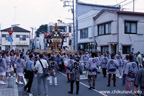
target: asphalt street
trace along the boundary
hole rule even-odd
[[[89,90],[88,87],[89,87],[88,85],[88,81],[86,80],[81,80],[80,83],[80,87],[79,94],[77,95],[74,93],[76,92],[75,83],[74,84],[74,90],[73,94],[68,94],[68,92],[70,89],[70,83],[67,83],[66,75],[64,73],[58,72],[57,74],[58,80],[58,84],[57,86],[53,85],[49,85],[49,81],[47,81],[48,89],[48,95],[51,96],[133,96],[132,94],[128,95],[124,94],[126,87],[127,86],[122,86],[122,79],[117,78],[116,85],[116,87],[113,86],[113,82],[111,79],[111,86],[109,87],[105,86],[107,85],[107,82],[108,78],[106,77],[105,79],[102,75],[102,73],[98,74],[96,81],[96,85],[94,90]],[[27,94],[27,93],[23,91],[23,86],[25,85],[21,85],[17,86],[19,87],[19,96],[37,96],[37,86],[39,87],[41,86],[37,85],[37,77],[35,77],[33,82],[31,90],[32,92],[32,94]],[[45,96],[44,87],[43,88],[43,83],[42,81],[41,87],[42,95],[40,96]]]

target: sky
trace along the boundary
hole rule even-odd
[[[33,27],[37,29],[40,25],[44,24],[48,24],[50,22],[57,22],[58,19],[60,19],[64,22],[68,23],[72,23],[72,20],[66,18],[72,18],[72,14],[69,7],[63,7],[63,2],[59,0],[0,0],[0,21],[1,29],[4,29],[9,27],[13,24],[20,24],[20,27],[24,28],[31,31],[30,27]],[[87,3],[97,4],[104,5],[116,5],[116,4],[121,2],[125,0],[80,0],[81,1]],[[143,3],[144,5],[144,0],[136,0],[135,3],[135,11],[137,11],[144,12],[144,8]],[[121,7],[123,8],[127,8],[124,10],[132,10],[133,6],[133,5],[131,2],[130,4],[123,6]],[[133,0],[126,0],[127,1],[121,4],[123,5]]]

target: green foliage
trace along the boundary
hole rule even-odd
[[[48,26],[47,28],[48,25],[46,23],[45,25],[41,25],[37,30],[36,32],[36,36],[39,37],[39,34],[42,33],[46,33],[48,29],[47,30]]]

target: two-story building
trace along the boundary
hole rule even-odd
[[[16,48],[21,50],[24,49],[25,51],[29,49],[30,41],[30,31],[27,30],[17,26],[13,27],[13,34],[11,35],[13,40],[12,44],[12,48],[15,49],[16,49]],[[2,45],[2,50],[10,49],[10,42],[8,42],[8,40],[10,36],[8,32],[10,29],[11,31],[11,27],[1,30],[2,40],[1,38],[2,43],[1,47]]]
[[[144,13],[138,12],[121,11],[115,10],[102,10],[93,18],[94,20],[94,27],[95,25],[94,32],[96,34],[92,34],[94,35],[95,42],[97,42],[97,50],[102,51],[100,52],[108,51],[111,53],[121,52],[124,56],[124,54],[128,54],[132,51],[135,53],[139,51],[143,54],[144,54],[144,17]]]
[[[77,27],[78,27],[76,31],[76,35],[75,37],[77,44],[74,46],[78,47],[78,50],[87,51],[93,51],[95,50],[95,46],[96,42],[94,42],[94,22],[93,17],[101,11],[101,10],[106,9],[116,10],[120,10],[120,6],[108,6],[102,5],[92,4],[88,4],[80,2],[77,2]]]

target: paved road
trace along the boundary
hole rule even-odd
[[[89,88],[87,80],[81,80],[80,87],[79,95],[76,95],[75,92],[75,85],[74,87],[74,91],[73,95],[68,94],[68,92],[70,88],[70,83],[66,83],[67,81],[65,74],[61,73],[59,73],[57,74],[58,80],[58,85],[56,86],[52,85],[51,87],[48,82],[47,86],[48,84],[48,95],[51,96],[132,96],[134,95],[129,95],[117,93],[113,94],[112,95],[112,91],[123,92],[125,91],[125,86],[120,85],[122,84],[122,79],[117,78],[116,87],[114,87],[112,86],[113,82],[111,79],[111,86],[109,87],[105,86],[107,85],[107,78],[103,78],[102,74],[98,74],[98,76],[96,82],[96,89],[94,90],[90,90],[89,91],[88,86]],[[35,77],[33,82],[32,89],[32,94],[29,95],[22,91],[22,87],[25,85],[19,85],[19,96],[37,96],[37,77]],[[42,89],[42,95],[40,96],[45,96],[44,91],[43,83],[42,82],[41,91]],[[99,92],[101,91],[107,91],[108,93],[109,94]],[[109,93],[110,91],[111,93]]]

